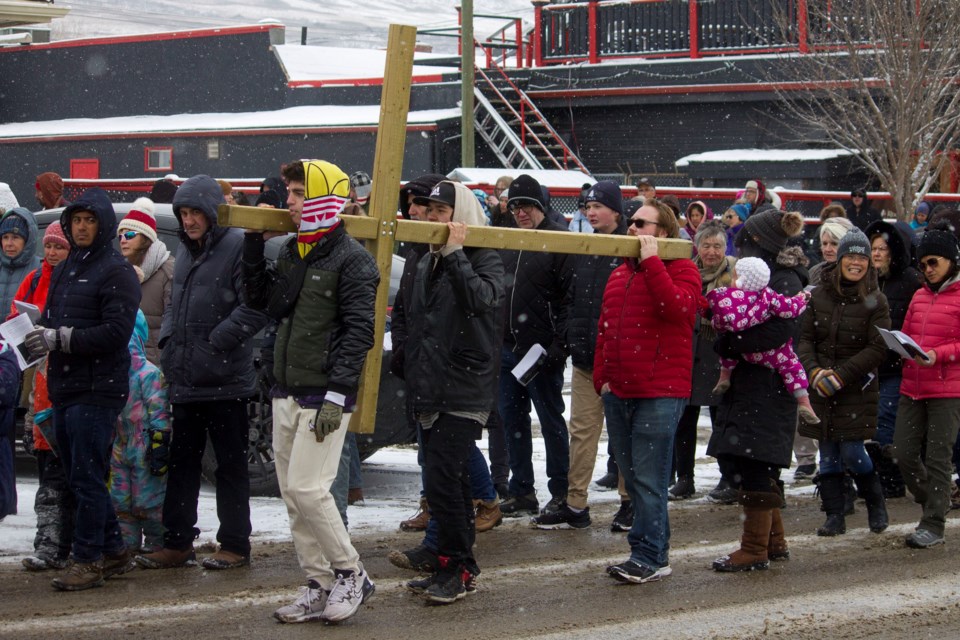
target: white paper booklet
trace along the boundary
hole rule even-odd
[[[894,351],[900,355],[911,360],[918,356],[924,360],[929,361],[929,358],[924,350],[908,335],[898,330],[888,330],[878,327],[877,328],[889,349]]]
[[[14,351],[21,370],[24,370],[38,363],[42,357],[30,361],[29,355],[23,343],[25,335],[34,329],[34,325],[27,313],[21,313],[15,317],[0,324],[0,334],[3,338]]]
[[[512,370],[511,372],[521,385],[526,386],[536,375],[539,371],[539,367],[546,357],[547,351],[539,344],[534,344]]]

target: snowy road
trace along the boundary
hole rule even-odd
[[[414,546],[420,536],[396,532],[396,523],[414,510],[417,480],[413,449],[380,451],[365,467],[366,504],[350,509],[351,531],[366,566],[377,585],[377,593],[355,618],[338,628],[319,625],[281,626],[270,617],[273,610],[290,599],[301,578],[279,501],[264,499],[254,503],[256,541],[252,568],[220,573],[197,569],[137,571],[109,580],[104,588],[73,594],[54,593],[48,576],[21,571],[13,545],[29,547],[30,516],[25,513],[0,525],[0,548],[6,557],[0,561],[0,637],[95,639],[130,637],[141,639],[181,637],[240,638],[307,637],[405,639],[620,638],[951,638],[960,637],[960,560],[954,550],[960,542],[960,519],[948,521],[947,545],[924,551],[909,550],[901,542],[919,516],[919,508],[904,498],[889,502],[892,526],[881,536],[867,531],[865,508],[859,502],[857,514],[848,518],[848,534],[829,540],[811,534],[823,520],[809,484],[789,487],[785,521],[793,558],[766,571],[740,575],[719,575],[708,568],[712,559],[733,549],[739,533],[739,508],[712,505],[701,498],[671,505],[673,575],[660,583],[622,586],[604,574],[604,566],[627,558],[626,538],[607,529],[617,503],[616,492],[591,492],[592,528],[580,531],[536,531],[513,519],[478,537],[477,556],[483,570],[478,593],[449,608],[428,607],[401,586],[412,576],[386,562],[389,550]],[[697,484],[702,493],[716,482],[716,465],[703,455],[697,463]],[[212,539],[211,495],[203,496],[202,542]],[[537,452],[538,486],[544,486],[542,448]]]

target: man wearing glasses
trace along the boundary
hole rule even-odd
[[[678,223],[670,207],[651,198],[631,216],[629,234],[639,239],[640,259],[630,258],[612,272],[604,292],[593,367],[594,389],[602,398],[609,436],[636,515],[628,536],[631,552],[628,561],[607,568],[607,573],[620,582],[641,583],[659,580],[672,574],[668,556],[670,532],[667,503],[674,437],[679,419],[691,393],[694,322],[702,285],[698,269],[690,259],[660,260],[657,238],[678,238]]]
[[[546,448],[548,484],[551,500],[543,511],[552,513],[565,504],[568,486],[569,446],[562,394],[563,372],[568,352],[565,337],[565,326],[568,304],[565,300],[572,277],[572,262],[566,254],[505,250],[501,252],[505,275],[506,324],[504,334],[498,404],[506,435],[511,473],[508,498],[500,504],[504,516],[538,515],[539,506],[534,483],[530,410],[532,403],[537,412]],[[566,232],[566,228],[546,219],[540,183],[525,173],[510,184],[508,206],[519,228]],[[524,386],[512,373],[513,368],[536,343],[547,351],[534,377]]]

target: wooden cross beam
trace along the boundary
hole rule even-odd
[[[342,216],[345,227],[350,235],[365,242],[367,248],[375,257],[380,276],[375,306],[375,342],[366,359],[358,399],[359,419],[351,421],[351,430],[360,433],[373,433],[375,424],[393,249],[396,241],[445,244],[449,231],[444,224],[397,219],[396,209],[404,149],[416,28],[404,25],[391,25],[389,29],[385,74],[381,102],[381,110],[372,180],[371,217]],[[492,227],[470,227],[464,246],[551,252],[556,253],[639,257],[639,242],[633,237]],[[286,210],[220,205],[217,222],[223,226],[293,232],[297,231]],[[658,253],[662,259],[690,258],[691,243],[683,240],[658,239]]]

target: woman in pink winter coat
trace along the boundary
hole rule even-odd
[[[950,231],[931,229],[924,234],[918,249],[919,267],[924,276],[924,286],[915,293],[907,311],[902,330],[920,345],[926,356],[904,361],[900,400],[894,435],[894,449],[897,462],[907,487],[923,511],[918,527],[906,539],[906,545],[916,548],[927,548],[944,542],[945,514],[949,511],[952,482],[951,454],[960,423],[960,265],[960,249],[956,238]],[[925,459],[920,459],[924,441],[926,445]]]

